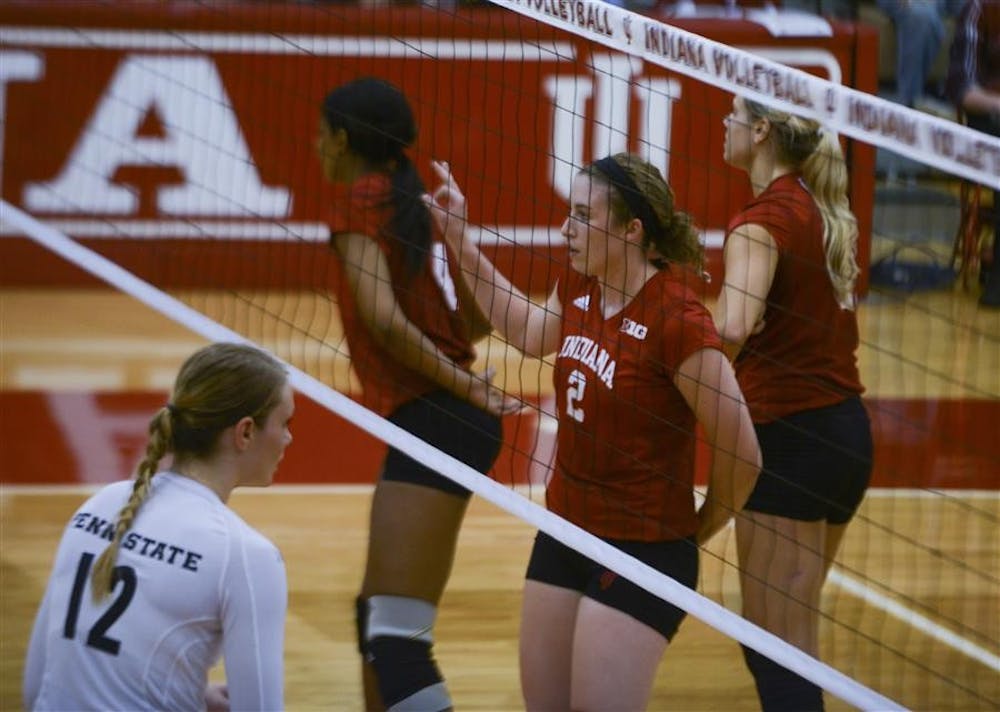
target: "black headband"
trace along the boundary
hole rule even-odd
[[[596,161],[592,165],[609,180],[610,184],[617,189],[632,214],[639,219],[652,242],[656,243],[663,232],[661,224],[647,198],[640,190],[628,172],[616,161],[609,156]]]

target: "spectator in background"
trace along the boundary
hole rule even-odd
[[[958,6],[957,0],[877,0],[877,5],[895,25],[897,61],[896,79],[897,101],[905,106],[941,113],[942,107],[933,98],[926,95],[925,90],[931,68],[941,48],[945,35],[945,18],[956,14]]]
[[[967,124],[972,128],[995,136],[1000,135],[1000,0],[966,0],[958,17],[954,40],[951,47],[947,88],[960,113],[965,113]],[[986,276],[986,285],[979,304],[1000,308],[1000,191],[993,191],[994,240],[992,264]]]
[[[804,12],[845,21],[854,21],[857,17],[857,8],[858,0],[605,0],[610,4],[625,8],[637,12],[653,15],[681,16],[686,17],[697,16],[697,9],[699,5],[709,9],[723,6],[728,9],[728,14],[737,19],[742,17],[743,10],[767,8]]]
[[[781,0],[781,9],[801,11],[845,21],[852,21],[857,19],[857,8],[858,0]]]

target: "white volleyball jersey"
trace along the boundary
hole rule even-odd
[[[204,485],[180,475],[165,472],[154,475],[150,491],[122,545],[116,562],[114,591],[100,603],[92,602],[90,571],[112,536],[114,521],[133,488],[130,480],[104,487],[77,510],[64,531],[30,641],[25,669],[24,700],[27,710],[204,710],[208,669],[223,655],[232,710],[278,710],[283,708],[283,650],[287,592],[285,565],[276,547],[248,525]]]

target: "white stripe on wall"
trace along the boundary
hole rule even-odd
[[[319,222],[166,220],[148,220],[42,219],[45,224],[58,231],[77,238],[109,238],[138,240],[153,239],[190,239],[223,240],[325,242],[328,238],[328,226]],[[562,245],[565,241],[558,228],[544,225],[537,226],[519,225],[520,226],[470,227],[472,239],[482,245],[514,244],[546,247]],[[708,249],[722,248],[724,233],[718,230],[708,230],[701,233],[702,243]],[[21,236],[21,232],[11,225],[0,222],[0,237]]]
[[[308,55],[328,57],[426,58],[498,61],[572,61],[575,57],[575,45],[569,42],[418,37],[300,35],[296,34],[144,31],[86,28],[7,27],[0,27],[0,44],[12,46],[154,51]]]

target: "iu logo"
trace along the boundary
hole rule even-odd
[[[591,59],[592,75],[559,75],[547,77],[543,88],[553,103],[552,148],[550,161],[552,186],[563,199],[568,199],[572,179],[586,161],[630,150],[642,156],[667,176],[669,167],[672,103],[680,99],[681,85],[675,78],[647,78],[641,75],[642,63],[640,59],[617,53],[593,53]],[[630,147],[629,138],[631,110],[638,110],[639,123],[637,145]],[[589,128],[592,139],[589,153],[584,144]],[[593,116],[587,116],[586,106],[592,98]]]

